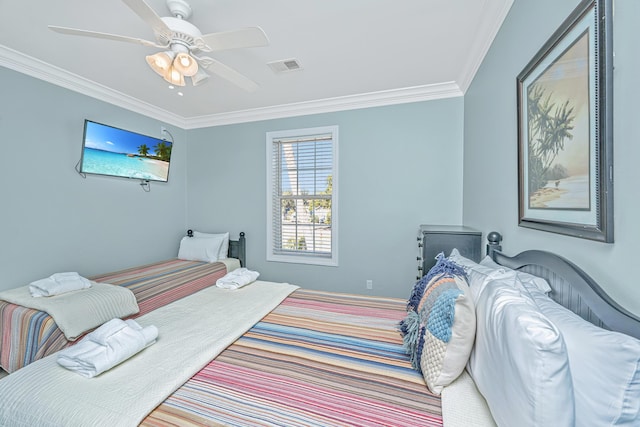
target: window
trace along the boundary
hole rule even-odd
[[[268,215],[267,260],[337,266],[337,190],[338,186],[337,163],[338,126],[324,127],[267,133],[267,209]]]

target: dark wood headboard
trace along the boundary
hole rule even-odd
[[[229,244],[228,257],[233,258],[239,259],[241,267],[246,267],[246,241],[244,232],[240,232],[238,240],[234,240],[230,239]],[[187,237],[193,237],[193,230],[187,230]],[[220,233],[211,233],[214,234],[222,234]]]
[[[230,240],[229,247],[229,252],[228,257],[236,258],[240,260],[241,267],[246,267],[246,241],[244,232],[240,232],[238,240]]]
[[[499,233],[493,232],[488,235],[487,253],[496,263],[515,270],[520,270],[544,278],[552,288],[550,295],[556,302],[576,313],[586,320],[605,329],[621,332],[640,339],[640,318],[619,305],[606,293],[598,283],[579,267],[570,261],[560,256],[550,252],[538,250],[528,250],[512,257],[505,255],[501,250],[500,242],[502,238]]]

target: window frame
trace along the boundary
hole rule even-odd
[[[267,216],[267,234],[266,239],[267,261],[316,265],[329,266],[338,266],[338,161],[338,125],[266,132],[266,159],[267,163],[266,172]],[[331,206],[331,256],[321,256],[310,254],[286,254],[276,253],[274,245],[274,235],[275,231],[274,226],[274,179],[275,175],[273,160],[274,145],[278,140],[296,138],[302,139],[323,134],[331,134],[332,146],[332,183]]]

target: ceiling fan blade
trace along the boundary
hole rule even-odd
[[[249,27],[241,29],[202,35],[202,41],[205,45],[199,44],[196,40],[196,46],[201,50],[209,52],[230,49],[268,46],[269,42],[267,37],[263,30],[259,27]]]
[[[131,9],[144,21],[149,25],[150,25],[156,35],[163,41],[170,42],[172,35],[172,31],[156,12],[143,0],[121,0]]]
[[[201,65],[209,71],[223,78],[249,92],[252,92],[258,89],[258,84],[235,70],[210,57],[202,57],[204,58],[199,58]]]
[[[78,29],[63,27],[48,25],[49,29],[62,34],[84,36],[111,40],[139,44],[150,47],[162,48],[166,48],[169,44],[162,45],[152,41],[124,36]]]

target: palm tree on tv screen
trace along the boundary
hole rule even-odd
[[[154,150],[156,154],[156,155],[160,160],[167,161],[167,162],[170,160],[172,143],[167,144],[166,141],[161,141],[155,146]]]

